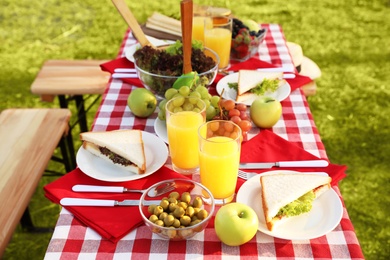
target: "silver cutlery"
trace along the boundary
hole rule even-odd
[[[259,173],[249,172],[244,171],[240,170],[238,170],[238,177],[242,179],[247,180],[257,175],[259,175]],[[325,172],[302,172],[300,173],[312,174],[316,174],[328,176],[329,175]]]
[[[147,190],[146,189],[142,190],[133,189],[129,189],[124,187],[116,186],[106,186],[86,185],[74,185],[72,188],[73,191],[78,192],[95,192],[116,193],[121,193],[134,192],[143,193]],[[156,197],[171,191],[174,190],[175,186],[173,182],[168,182],[170,183],[165,183],[158,186],[156,188],[149,191],[148,194],[149,197]]]
[[[282,161],[278,162],[262,163],[240,163],[239,168],[242,169],[267,169],[271,168],[275,166],[276,167],[327,167],[329,164],[329,162],[325,160],[305,160],[303,161]]]
[[[119,201],[115,200],[97,199],[72,198],[64,198],[60,200],[60,204],[63,206],[106,206],[110,207],[117,206],[137,206],[140,204],[140,200],[127,200]],[[147,206],[154,204],[160,204],[161,200],[147,200],[149,201],[144,201],[144,205]]]

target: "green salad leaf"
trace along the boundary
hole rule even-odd
[[[310,191],[302,196],[296,200],[288,204],[279,210],[278,214],[275,216],[279,217],[284,216],[288,217],[295,216],[308,212],[312,209],[312,203],[316,197],[313,191]]]

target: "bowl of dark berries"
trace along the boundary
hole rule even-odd
[[[134,53],[135,65],[138,77],[144,86],[155,94],[159,98],[164,98],[165,91],[170,88],[174,87],[175,82],[180,78],[180,82],[191,82],[199,79],[206,85],[212,84],[218,72],[219,57],[215,52],[208,48],[204,47],[201,42],[193,42],[191,59],[192,71],[191,73],[183,75],[183,60],[182,43],[179,41],[171,45],[164,46],[161,49],[148,46],[145,46]]]
[[[244,20],[242,21],[234,17],[233,21],[233,25],[232,38],[230,59],[240,61],[245,61],[252,57],[258,52],[259,46],[263,41],[265,37],[267,32],[266,28],[261,28],[259,24],[256,23],[252,20]]]

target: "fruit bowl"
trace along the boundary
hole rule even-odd
[[[232,40],[230,58],[233,60],[241,61],[245,61],[252,57],[258,52],[259,46],[263,41],[267,33],[267,29],[263,28],[255,33],[250,32],[247,28],[241,28]]]
[[[139,78],[144,86],[155,94],[160,99],[164,98],[164,94],[166,90],[172,87],[175,82],[179,77],[186,78],[190,81],[193,79],[193,75],[182,75],[182,64],[180,69],[174,69],[170,68],[167,70],[155,72],[148,71],[147,69],[141,68],[139,61],[135,57],[135,63],[134,63],[137,73],[138,78]],[[206,81],[207,85],[211,85],[213,82],[218,72],[219,57],[215,52],[208,48],[204,47],[203,53],[214,60],[215,65],[208,69],[206,69],[203,67],[198,71],[193,67],[194,71],[196,71],[201,79]]]
[[[210,191],[205,187],[199,183],[188,179],[173,179],[162,181],[153,185],[146,190],[141,197],[139,208],[140,212],[145,224],[152,232],[165,239],[178,241],[179,240],[185,240],[192,237],[205,229],[213,215],[215,206],[214,199]],[[149,197],[148,192],[162,185],[173,185],[174,189],[171,191],[159,197]],[[172,200],[166,210],[160,208],[156,209],[157,205],[151,206],[146,205],[148,200],[153,200],[164,201],[159,205],[164,205],[165,202],[164,197]],[[179,226],[173,223],[178,223],[174,219],[171,224],[172,216],[180,222],[180,219],[183,219]],[[179,197],[175,203],[172,197],[175,197],[175,193],[179,193]],[[183,212],[180,210],[174,211],[179,207],[183,208],[185,217],[181,216]],[[187,204],[185,211],[181,204],[181,203]],[[162,211],[167,213],[166,216],[162,217]],[[169,216],[170,209],[172,209],[172,214]],[[155,214],[150,213],[149,211],[153,211]],[[190,205],[194,211],[190,210]],[[162,221],[158,221],[161,217]],[[207,211],[207,216],[204,212]],[[174,205],[170,206],[172,202]],[[161,222],[164,223],[162,227]]]

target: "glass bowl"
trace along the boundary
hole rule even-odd
[[[231,48],[230,59],[235,60],[242,62],[247,60],[253,56],[258,52],[260,44],[262,43],[265,37],[267,32],[267,28],[263,28],[260,33],[257,37],[248,35],[248,37],[251,37],[244,40],[245,37],[240,37],[243,35],[237,35],[236,38],[232,39]],[[250,39],[249,41],[247,40]]]
[[[205,229],[214,213],[215,206],[214,199],[210,191],[205,187],[199,183],[188,179],[172,179],[168,180],[162,181],[153,185],[146,190],[141,197],[139,208],[140,212],[145,224],[152,232],[165,239],[178,241],[179,240],[185,240],[192,237]],[[178,192],[180,195],[187,191],[190,195],[190,203],[187,205],[194,205],[195,199],[198,204],[201,199],[202,205],[198,209],[206,210],[208,213],[207,217],[200,217],[197,222],[194,217],[191,217],[191,224],[188,226],[182,226],[176,228],[172,226],[168,227],[158,225],[150,220],[152,215],[148,210],[149,207],[147,201],[150,200],[156,200],[161,201],[165,196],[165,198],[169,197],[172,192]],[[171,191],[156,198],[148,195],[149,192],[159,186],[164,186],[169,184],[173,184],[174,189]],[[192,214],[186,212],[185,215],[190,215]],[[179,217],[175,217],[175,219],[179,219]],[[170,210],[163,210],[166,212]],[[193,216],[198,214],[194,213]]]
[[[138,78],[139,78],[144,86],[155,94],[158,98],[163,99],[166,90],[172,87],[175,81],[180,77],[187,77],[183,75],[176,76],[159,74],[152,73],[139,67],[136,59],[134,63],[136,69]],[[215,79],[218,72],[219,57],[215,52],[208,48],[204,46],[204,52],[207,56],[212,58],[215,62],[215,66],[208,70],[204,72],[198,73],[199,77],[206,76],[208,84],[206,85],[211,85]],[[189,75],[188,78],[192,78]]]

